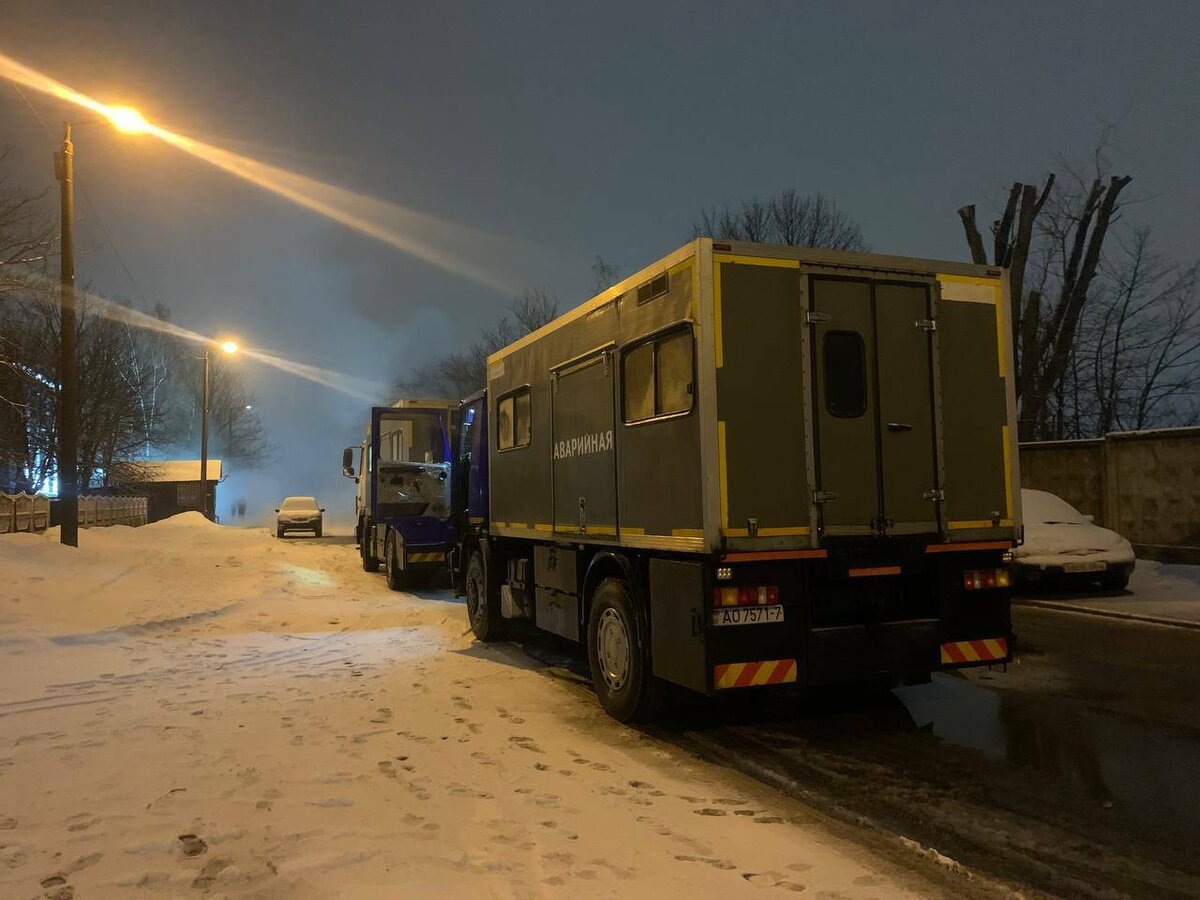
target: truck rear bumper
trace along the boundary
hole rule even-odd
[[[940,623],[937,619],[920,620],[867,625],[816,628],[811,631],[807,664],[808,682],[812,684],[842,683],[884,674],[903,675],[927,673],[940,667],[939,655]]]
[[[920,680],[934,671],[1004,664],[1012,661],[1016,641],[1010,634],[998,634],[994,637],[954,641],[944,639],[944,624],[936,619],[813,629],[809,634],[806,653],[798,648],[794,656],[734,663],[717,663],[712,668],[713,693],[732,688],[760,687],[796,683],[818,686],[844,684],[890,678],[901,681]]]

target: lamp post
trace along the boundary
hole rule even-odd
[[[208,455],[208,425],[210,398],[210,348],[206,345],[203,358],[203,379],[202,404],[200,471],[200,483],[202,511],[206,518],[212,519],[216,511],[210,511],[208,500],[208,473],[207,469]],[[220,350],[227,355],[232,355],[238,351],[238,344],[230,339],[219,344]]]
[[[60,281],[60,347],[57,460],[56,469],[60,507],[60,543],[74,547],[78,547],[78,384],[74,284],[73,231],[73,148],[70,123],[64,123],[64,135],[60,150],[54,155],[56,178],[60,183],[61,216],[60,231],[61,268]]]
[[[74,183],[72,124],[66,121],[61,145],[54,155],[55,176],[60,185],[60,347],[56,458],[55,462],[60,514],[60,542],[64,545],[78,547],[78,415],[79,411],[76,307],[74,291],[75,276],[73,247]],[[110,121],[119,130],[129,133],[145,131],[149,126],[137,111],[126,107],[114,107],[107,114]]]

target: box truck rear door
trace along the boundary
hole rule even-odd
[[[874,292],[879,399],[878,407],[882,481],[882,505],[886,532],[894,534],[932,534],[938,531],[935,487],[938,481],[936,470],[932,354],[932,328],[929,285],[922,283],[873,282]]]
[[[816,418],[817,482],[815,494],[826,536],[936,533],[938,529],[936,495],[937,476],[929,285],[923,282],[886,282],[872,279],[813,275],[810,284]]]
[[[871,285],[868,280],[814,276],[811,281],[811,320],[814,326],[817,483],[815,493],[825,534],[831,536],[868,535],[876,533],[880,505],[875,358],[875,334]]]

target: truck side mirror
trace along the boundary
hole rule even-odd
[[[354,477],[355,473],[353,465],[353,454],[354,448],[348,447],[343,450],[342,459],[342,472],[345,477]]]

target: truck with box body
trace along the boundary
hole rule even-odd
[[[881,678],[920,681],[939,669],[1008,663],[1014,651],[1006,564],[1021,533],[1007,272],[988,266],[700,238],[489,357],[486,390],[464,402],[454,415],[453,513],[457,535],[449,560],[478,639],[495,639],[521,621],[585,644],[598,697],[610,715],[629,721],[649,710],[659,681],[706,694],[790,684],[818,685]]]
[[[365,571],[374,572],[383,564],[389,586],[396,590],[420,585],[432,574],[444,569],[446,555],[457,535],[451,519],[451,459],[450,444],[451,411],[459,404],[443,400],[402,400],[390,407],[372,407],[363,443],[357,448],[345,448],[342,461],[343,474],[356,480],[356,538]]]

